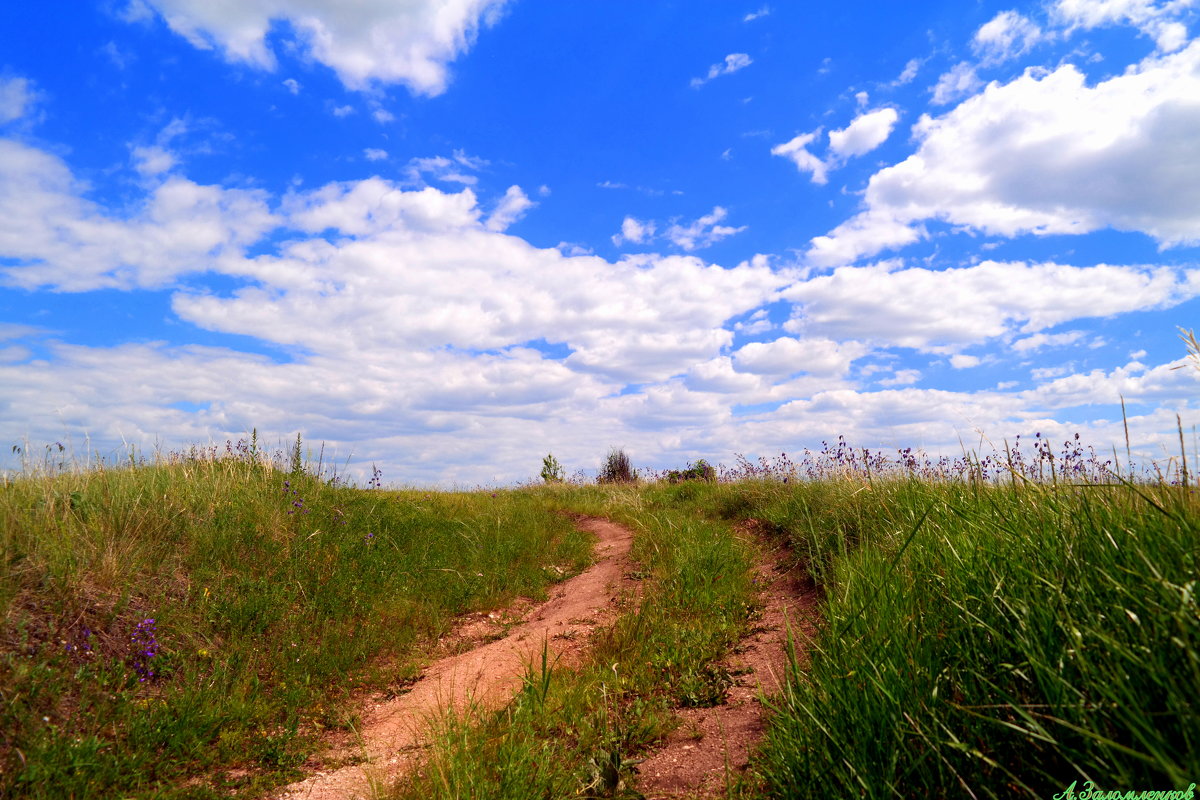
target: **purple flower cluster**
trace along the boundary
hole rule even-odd
[[[1034,481],[1059,481],[1091,484],[1112,482],[1116,478],[1117,468],[1112,460],[1100,457],[1093,448],[1083,446],[1078,433],[1057,448],[1039,432],[1034,437],[1032,451],[1022,450],[1022,439],[1018,435],[1013,444],[987,455],[968,454],[954,458],[946,456],[934,457],[910,447],[898,449],[893,457],[880,450],[851,447],[842,436],[833,445],[824,441],[819,451],[805,449],[797,462],[785,453],[773,458],[761,457],[753,461],[738,453],[734,467],[718,467],[718,479],[723,482],[756,479],[787,481],[835,478],[911,477],[936,481],[1003,481],[1019,476]]]
[[[382,482],[382,472],[374,463],[372,466],[372,476],[368,483],[368,489],[380,489]]]
[[[299,514],[309,514],[309,509],[304,506],[304,500],[296,489],[292,488],[290,481],[285,480],[283,484],[283,495],[293,498],[290,503],[291,507],[288,511],[288,515]]]
[[[67,654],[78,654],[86,657],[93,655],[93,648],[91,642],[93,631],[87,627],[83,627],[75,636],[73,642],[68,642],[64,643],[64,649]]]
[[[159,647],[156,637],[156,621],[152,618],[147,618],[138,623],[130,640],[132,647],[131,665],[138,677],[139,682],[145,682],[156,677],[151,662],[158,655]]]

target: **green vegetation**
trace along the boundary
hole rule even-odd
[[[463,798],[637,797],[634,767],[645,749],[674,728],[671,709],[680,706],[711,706],[721,702],[731,677],[712,664],[741,638],[752,613],[751,551],[722,524],[681,512],[666,487],[592,486],[544,495],[579,512],[620,521],[636,531],[633,558],[642,566],[640,594],[654,600],[636,605],[594,641],[590,660],[578,669],[557,668],[545,661],[527,674],[524,691],[504,710],[494,713],[473,713],[447,720],[436,752],[422,775],[412,777],[398,789],[398,798],[458,797]]]
[[[755,545],[736,530],[746,518],[783,542],[824,591],[823,624],[814,641],[799,642],[787,692],[775,700],[766,741],[746,780],[731,781],[729,794],[744,797],[1049,797],[1076,781],[1108,789],[1183,789],[1200,776],[1200,633],[1198,504],[1181,462],[1155,482],[1130,483],[1109,463],[1067,441],[1057,453],[1038,436],[1029,455],[1015,445],[985,459],[932,460],[904,449],[894,459],[839,443],[793,462],[785,455],[713,473],[700,461],[671,481],[534,486],[507,492],[439,493],[362,490],[269,465],[249,450],[141,467],[19,478],[0,487],[1,598],[5,611],[0,663],[0,794],[34,797],[173,797],[252,796],[285,778],[326,727],[349,727],[357,690],[401,683],[415,674],[422,647],[463,610],[495,607],[583,567],[589,546],[563,512],[607,517],[632,527],[639,589],[612,626],[597,633],[585,663],[570,668],[547,658],[529,669],[523,690],[500,712],[471,710],[444,721],[427,765],[391,791],[396,798],[637,797],[636,761],[673,726],[674,707],[719,704],[731,677],[714,665],[753,625],[756,596],[750,577]],[[613,450],[614,475],[633,468]]]
[[[734,489],[745,512],[771,522],[827,588],[826,621],[808,663],[794,675],[789,692],[780,701],[760,767],[769,794],[793,797],[902,796],[1049,797],[1077,780],[1108,789],[1179,789],[1200,777],[1200,616],[1196,593],[1200,562],[1196,496],[1191,490],[1165,486],[1036,485],[1019,479],[1004,486],[877,479]]]
[[[324,727],[354,727],[351,697],[364,689],[401,683],[417,673],[424,645],[445,630],[456,613],[501,606],[520,594],[540,596],[551,581],[579,570],[590,558],[590,541],[536,496],[521,492],[434,493],[361,490],[270,465],[252,445],[243,444],[224,453],[204,452],[147,466],[22,476],[0,485],[0,610],[0,795],[30,797],[217,797],[238,789],[246,797],[294,772]]]
[[[549,484],[553,484],[562,483],[565,479],[565,474],[563,468],[556,458],[552,454],[548,454],[543,460],[543,465],[540,476],[544,483]]]
[[[597,481],[601,484],[624,484],[637,483],[637,474],[633,467],[629,457],[622,449],[612,448],[606,456],[599,471]]]

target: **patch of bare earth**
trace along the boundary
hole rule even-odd
[[[715,707],[680,709],[681,723],[660,748],[639,765],[638,789],[650,800],[670,798],[709,798],[723,796],[728,784],[745,772],[751,753],[765,734],[763,696],[777,695],[786,677],[788,627],[796,644],[798,658],[804,659],[803,644],[815,633],[819,619],[819,592],[809,577],[789,557],[788,551],[759,532],[760,526],[752,520],[738,529],[741,535],[754,538],[765,554],[756,567],[764,610],[751,633],[720,664],[734,676],[735,684],[729,689],[724,704]]]
[[[544,641],[552,657],[567,665],[578,660],[594,629],[615,619],[621,599],[632,594],[629,555],[633,534],[624,527],[602,519],[583,518],[578,526],[597,535],[596,562],[582,573],[552,588],[550,600],[537,605],[525,599],[498,613],[469,615],[437,645],[442,655],[427,668],[416,682],[392,698],[377,697],[360,712],[361,724],[354,740],[336,743],[313,764],[346,764],[335,769],[316,769],[310,776],[271,795],[280,800],[348,800],[371,797],[376,788],[389,785],[421,761],[428,742],[429,723],[448,710],[463,710],[469,703],[484,708],[499,708],[521,687],[527,664],[540,661]]]

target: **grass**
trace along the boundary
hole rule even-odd
[[[1037,485],[1021,481],[1000,486],[897,480],[774,487],[758,494],[753,510],[776,525],[822,578],[827,590],[826,622],[806,670],[794,674],[788,693],[780,700],[760,768],[770,795],[796,797],[854,794],[870,797],[952,794],[975,797],[1044,797],[1061,792],[1074,781],[1121,789],[1186,788],[1200,773],[1200,622],[1195,593],[1200,557],[1195,495],[1191,490],[1166,486]]]
[[[352,489],[326,479],[269,467],[253,454],[21,478],[0,486],[0,599],[5,613],[0,659],[0,794],[33,797],[250,797],[290,775],[324,728],[350,726],[356,692],[413,676],[424,645],[463,610],[495,607],[583,567],[590,545],[561,512],[605,516],[632,527],[641,597],[593,640],[589,658],[571,669],[547,658],[530,666],[523,690],[501,711],[470,710],[444,720],[427,764],[384,795],[397,798],[637,797],[636,762],[675,725],[674,708],[719,703],[729,678],[715,664],[754,624],[753,546],[736,535],[735,524],[748,518],[787,543],[824,592],[823,626],[772,707],[766,740],[747,777],[728,789],[738,797],[1046,797],[1090,783],[1104,789],[1184,789],[1200,775],[1200,632],[1198,500],[1178,465],[1153,480],[1129,481],[1115,465],[1069,442],[1054,448],[1039,438],[984,458],[931,459],[904,449],[893,459],[839,442],[793,461],[785,455],[718,471],[718,480],[579,486],[557,484],[508,492],[436,493]]]
[[[743,636],[752,614],[751,553],[726,525],[681,512],[672,499],[674,489],[609,486],[530,490],[531,495],[548,497],[573,511],[610,518],[630,526],[635,532],[633,556],[642,569],[642,601],[596,637],[587,663],[573,670],[543,661],[530,667],[523,690],[507,708],[493,713],[471,712],[444,721],[435,752],[422,773],[412,775],[395,791],[395,798],[458,798],[637,797],[635,766],[646,749],[676,725],[672,710],[680,706],[711,706],[721,702],[730,677],[712,665]]]
[[[222,457],[185,457],[154,465],[18,477],[0,486],[0,613],[0,795],[26,797],[212,797],[255,793],[295,772],[324,728],[353,726],[350,697],[372,686],[393,685],[418,672],[423,647],[463,611],[500,607],[518,595],[541,596],[549,583],[579,570],[590,557],[590,542],[538,497],[519,492],[437,493],[353,489],[300,472],[281,471],[245,448]]]

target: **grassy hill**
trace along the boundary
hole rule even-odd
[[[572,670],[547,664],[505,710],[450,721],[426,771],[394,790],[397,796],[531,797],[636,795],[635,759],[670,728],[672,707],[719,700],[724,676],[710,666],[752,626],[757,600],[750,574],[756,550],[734,527],[746,519],[786,543],[825,592],[824,626],[780,699],[751,777],[729,791],[745,797],[1047,797],[1090,781],[1104,789],[1184,789],[1200,774],[1200,613],[1197,602],[1200,550],[1196,493],[1185,483],[1129,481],[1085,454],[936,463],[903,451],[892,459],[839,445],[798,461],[744,462],[720,479],[452,493],[360,489],[270,463],[250,448],[185,455],[151,465],[23,475],[0,486],[0,609],[0,794],[22,797],[253,797],[293,776],[324,728],[353,726],[353,698],[417,674],[424,650],[458,612],[499,607],[519,595],[535,596],[587,563],[590,544],[563,511],[608,516],[632,527],[647,603],[617,620],[587,663]]]

